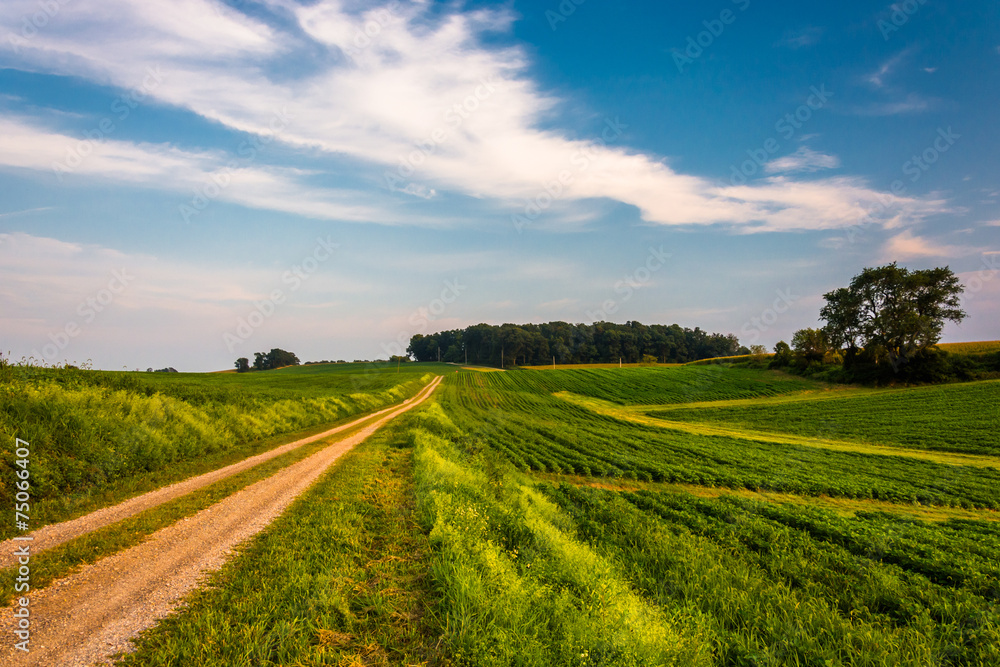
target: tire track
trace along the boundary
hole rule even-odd
[[[147,541],[95,563],[30,595],[30,653],[13,648],[15,624],[12,605],[6,609],[0,623],[0,635],[6,639],[0,653],[2,664],[77,667],[98,664],[117,652],[130,650],[130,639],[170,613],[201,583],[205,575],[222,567],[237,545],[254,536],[284,512],[292,502],[324,473],[342,454],[371,435],[385,423],[425,401],[442,381],[440,375],[405,405],[397,407],[362,430],[242,490],[195,515],[156,532]]]

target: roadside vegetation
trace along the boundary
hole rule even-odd
[[[257,453],[274,437],[341,422],[413,396],[427,382],[429,369],[407,369],[406,373],[360,365],[296,368],[249,374],[166,374],[92,371],[73,368],[41,368],[19,365],[0,366],[0,433],[11,442],[17,437],[30,443],[32,526],[37,527],[92,505],[90,498],[148,487],[144,480],[152,478],[158,485],[181,479],[175,473],[205,472],[205,464],[231,462]],[[13,507],[15,452],[11,446],[0,451],[0,502]],[[0,528],[0,537],[13,534],[11,525]]]

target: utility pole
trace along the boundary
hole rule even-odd
[[[622,358],[620,356],[619,366],[621,370],[622,367]]]
[[[504,351],[502,347],[501,362],[501,368],[504,368]]]
[[[397,359],[397,373],[399,373],[400,369],[401,360],[401,356],[398,356]]]
[[[554,371],[556,367],[555,359],[555,356],[553,356],[553,367]]]
[[[437,351],[437,358],[439,364],[441,360],[440,347],[441,346],[438,346]]]

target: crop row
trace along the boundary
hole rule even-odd
[[[961,384],[924,387],[859,394],[848,394],[842,397],[772,404],[689,408],[673,408],[649,414],[678,421],[722,423],[738,427],[763,431],[793,433],[799,435],[852,440],[882,445],[1000,456],[1000,380]]]
[[[484,385],[468,393],[461,385],[448,383],[442,402],[459,426],[481,438],[521,469],[611,477],[790,492],[794,493],[972,507],[997,508],[1000,504],[1000,471],[990,468],[960,467],[909,458],[865,454],[718,436],[696,435],[617,420],[569,404],[540,391],[512,391]]]
[[[685,494],[624,494],[565,486],[538,486],[578,523],[580,536],[601,554],[616,561],[640,591],[666,609],[695,608],[714,633],[717,664],[746,665],[894,665],[991,665],[1000,662],[1000,613],[996,605],[997,570],[974,544],[982,524],[964,524],[890,526],[894,519],[873,516],[845,519],[813,510],[726,498],[704,501]],[[968,575],[951,580],[929,574],[926,562],[899,563],[916,544]],[[828,531],[820,536],[814,530],[822,523]],[[936,551],[947,542],[949,551]]]
[[[577,369],[522,371],[483,374],[479,377],[459,376],[455,379],[462,385],[484,385],[499,391],[520,391],[550,393],[565,391],[624,404],[660,404],[743,399],[778,395],[816,388],[818,384],[806,379],[747,369],[735,369],[707,366],[685,366],[662,368]]]

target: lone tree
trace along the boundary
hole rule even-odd
[[[235,363],[235,367],[238,373],[242,373],[250,371],[250,367],[248,358],[242,357],[237,359]]]
[[[960,297],[965,289],[949,267],[912,271],[893,264],[865,269],[853,279],[849,287],[838,289],[824,295],[826,302],[820,313],[826,324],[823,330],[834,348],[847,350],[846,360],[850,362],[862,355],[878,365],[888,361],[894,370],[923,355],[940,340],[945,321],[961,322],[967,315],[960,307]]]

